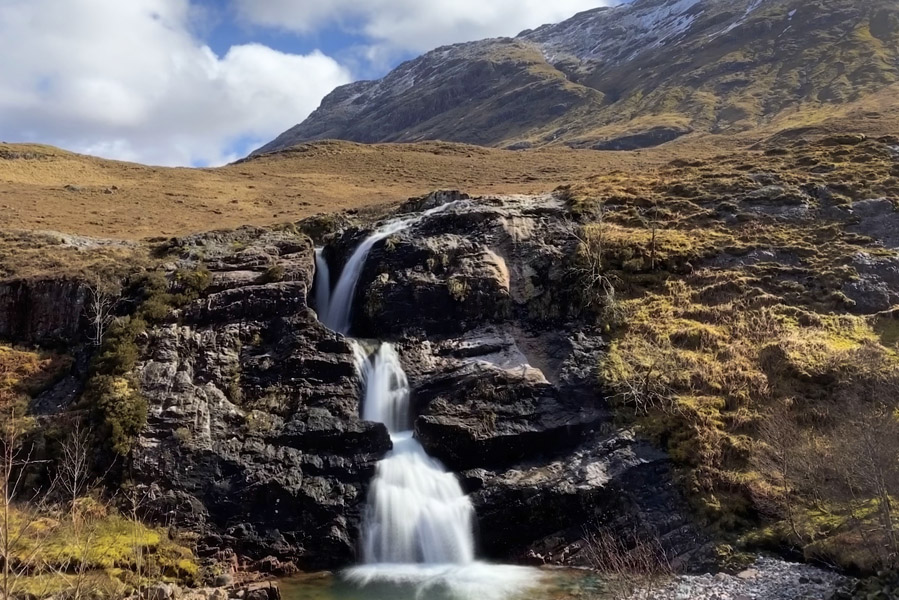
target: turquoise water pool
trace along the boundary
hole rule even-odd
[[[337,575],[328,573],[310,574],[281,581],[282,600],[557,600],[568,599],[595,600],[610,598],[607,587],[597,576],[588,572],[555,569],[549,570],[476,563],[467,567],[445,566],[420,568],[376,566],[353,569]]]

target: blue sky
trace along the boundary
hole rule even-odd
[[[243,156],[305,118],[334,87],[354,80],[380,77],[398,63],[440,45],[498,36],[509,36],[544,23],[561,21],[577,12],[614,2],[605,0],[384,0],[0,0],[0,37],[8,47],[29,49],[12,60],[0,61],[0,141],[45,143],[84,153],[152,164],[199,166],[223,164]]]

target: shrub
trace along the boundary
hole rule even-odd
[[[177,292],[171,296],[170,302],[174,307],[179,308],[199,298],[202,293],[212,284],[212,275],[204,266],[194,270],[182,269],[176,270],[173,280],[174,286]]]
[[[120,455],[125,455],[130,451],[134,437],[138,435],[146,423],[147,413],[147,405],[145,400],[134,388],[132,381],[127,377],[107,375],[96,375],[90,381],[85,393],[96,414],[97,419],[102,424],[112,449]]]
[[[602,575],[608,592],[612,592],[619,597],[628,596],[637,588],[649,588],[673,575],[674,571],[658,537],[650,532],[622,531],[618,527],[614,530],[606,528],[589,528],[584,531],[583,548],[590,565]]]
[[[94,358],[93,371],[98,374],[115,375],[124,375],[133,370],[139,357],[139,350],[136,343],[136,338],[146,330],[147,324],[141,317],[125,317],[115,321],[109,328],[101,346],[99,354]]]

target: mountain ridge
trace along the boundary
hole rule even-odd
[[[582,148],[612,143],[623,135],[638,136],[631,142],[637,147],[654,145],[694,131],[725,133],[752,129],[799,105],[810,112],[853,101],[899,81],[899,7],[888,0],[876,0],[863,4],[850,0],[832,0],[812,6],[797,0],[638,0],[633,3],[581,12],[565,21],[524,31],[514,38],[496,38],[441,47],[402,64],[380,80],[351,83],[334,90],[308,118],[253,153],[273,152],[301,142],[331,138],[362,142],[409,142],[435,139],[513,148],[564,143]]]

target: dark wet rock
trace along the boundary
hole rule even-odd
[[[815,201],[808,191],[798,187],[771,181],[767,182],[757,177],[763,186],[739,197],[739,209],[750,214],[773,217],[782,220],[791,221],[803,220],[812,216],[812,211]]]
[[[819,142],[820,145],[825,146],[836,146],[857,145],[863,143],[868,139],[866,135],[858,133],[859,134],[848,133],[844,134],[838,134],[832,135],[822,138]]]
[[[591,148],[595,150],[618,151],[629,151],[658,146],[676,139],[693,131],[688,128],[668,127],[658,126],[638,133],[621,136],[594,143]]]
[[[373,246],[356,291],[353,331],[358,335],[375,338],[396,337],[408,331],[442,334],[460,333],[485,324],[506,322],[518,316],[541,319],[558,319],[567,311],[569,299],[565,298],[562,283],[566,275],[566,259],[575,240],[562,201],[552,196],[469,200],[467,195],[456,192],[439,192],[405,204],[402,210],[425,210],[445,206],[443,210]],[[353,229],[336,241],[331,263],[341,265],[367,234]]]
[[[671,479],[670,464],[665,454],[616,426],[595,381],[595,370],[606,344],[602,337],[584,332],[562,338],[551,332],[539,334],[508,325],[487,327],[463,335],[428,340],[406,339],[401,343],[402,357],[414,389],[415,431],[427,452],[458,472],[476,507],[480,548],[492,559],[586,565],[589,560],[581,542],[586,530],[599,525],[644,530],[659,538],[672,559],[695,565],[706,562],[704,540],[690,521],[689,512]],[[549,377],[531,364],[540,364]]]
[[[239,597],[245,600],[281,600],[281,593],[277,582],[267,581],[248,585],[241,589],[242,595],[233,597]]]
[[[635,440],[632,434],[607,427],[605,432],[599,432],[572,451],[549,460],[525,463],[505,471],[474,471],[463,473],[463,480],[472,490],[478,518],[481,545],[488,556],[499,558],[514,557],[520,561],[589,565],[590,557],[583,547],[584,532],[601,527],[622,531],[646,531],[658,538],[672,559],[701,562],[706,559],[691,554],[702,552],[705,541],[690,522],[689,513],[671,479],[670,464],[665,454],[645,442]]]
[[[375,245],[363,269],[354,304],[354,334],[394,341],[411,382],[415,433],[427,451],[457,472],[476,505],[481,549],[492,559],[584,565],[583,531],[597,526],[646,531],[659,538],[673,562],[693,568],[706,564],[706,547],[673,481],[666,455],[614,422],[595,375],[607,342],[577,317],[567,292],[568,260],[577,241],[564,204],[553,195],[475,199],[448,190],[405,202],[400,213],[440,209]],[[360,378],[353,343],[323,326],[307,303],[316,270],[311,240],[294,229],[242,228],[232,232],[215,232],[168,242],[170,270],[209,269],[212,285],[165,324],[152,327],[138,340],[143,351],[134,375],[148,406],[148,423],[129,458],[128,474],[147,497],[147,515],[196,532],[201,555],[258,563],[270,572],[346,566],[356,560],[366,493],[377,463],[393,447],[384,426],[359,419]],[[854,219],[855,232],[896,248],[893,202],[877,199],[836,209],[827,191],[794,187],[771,173],[750,173],[753,189],[732,199],[735,212],[754,212],[762,218],[807,218],[824,209],[832,219]],[[29,282],[0,288],[0,305],[14,317],[0,320],[0,328],[18,327],[12,339],[47,340],[82,335],[83,290],[78,284]],[[859,312],[880,313],[899,303],[899,265],[889,252],[874,248],[854,257],[844,291]],[[779,266],[777,277],[803,277],[807,255],[800,249],[736,248],[696,266],[718,268]],[[352,227],[329,235],[326,253],[335,281],[344,262],[371,230]],[[34,402],[35,413],[53,414],[77,396],[77,380],[69,377]],[[37,299],[37,310],[11,298]],[[63,308],[50,313],[51,300]]]
[[[183,311],[184,317],[192,322],[206,323],[242,320],[257,320],[279,316],[289,315],[306,306],[308,292],[311,288],[311,284],[304,281],[298,281],[240,287],[212,294],[194,303]]]
[[[323,327],[305,301],[315,273],[311,242],[304,235],[280,232],[261,233],[245,229],[209,234],[175,244],[182,268],[195,268],[195,255],[202,256],[215,284],[204,296],[181,311],[180,322],[149,329],[142,340],[144,352],[135,374],[148,405],[148,425],[137,441],[129,464],[134,481],[147,493],[147,514],[201,533],[200,553],[218,555],[224,548],[257,560],[270,556],[280,564],[311,568],[331,568],[354,560],[361,506],[375,463],[392,447],[384,425],[362,422],[358,416],[359,377],[352,348],[345,339]],[[270,264],[280,264],[290,280],[260,284],[247,273],[264,274]]]
[[[375,462],[391,447],[384,427],[358,420],[357,399],[358,381],[352,356],[343,345],[327,343],[334,335],[318,324],[310,310],[293,317],[255,324],[217,324],[213,329],[174,325],[151,330],[147,355],[137,370],[141,389],[150,406],[148,427],[139,439],[131,460],[135,479],[149,488],[151,513],[177,515],[177,523],[215,535],[209,546],[229,546],[248,556],[272,555],[281,560],[292,560],[308,569],[344,564],[353,558],[361,502]]]
[[[673,490],[666,457],[612,425],[610,412],[595,382],[595,370],[606,344],[600,335],[566,329],[565,259],[575,241],[561,201],[552,196],[474,200],[456,192],[441,192],[408,202],[403,211],[442,209],[375,245],[367,261],[357,290],[354,327],[360,335],[395,339],[412,387],[416,434],[428,452],[454,470],[464,471],[463,482],[477,503],[483,547],[491,557],[523,559],[540,552],[550,562],[575,562],[577,541],[594,518],[638,524],[662,535],[673,556],[685,557],[694,532],[684,521],[687,512]],[[305,299],[315,273],[311,244],[266,233],[257,240],[216,232],[179,248],[182,269],[202,254],[215,286],[181,312],[181,321],[149,330],[137,374],[150,408],[148,424],[131,458],[135,480],[149,492],[151,511],[201,533],[200,551],[209,555],[229,547],[242,556],[305,568],[336,568],[354,561],[367,488],[377,461],[392,448],[385,426],[359,420],[360,379],[352,344],[320,324]],[[327,252],[333,277],[367,232],[353,228],[335,237]],[[291,259],[296,276],[290,281],[259,283],[252,278],[267,261]]]
[[[703,264],[712,267],[720,267],[733,268],[758,265],[763,264],[775,264],[793,267],[801,265],[801,259],[795,253],[781,250],[757,249],[741,254],[731,254],[726,252],[718,255]]]
[[[430,238],[426,244],[406,244],[398,242],[375,255],[392,268],[380,272],[363,291],[364,303],[357,319],[361,331],[379,336],[396,335],[412,327],[435,333],[462,331],[483,322],[499,321],[508,316],[510,295],[508,270],[502,258],[489,250],[470,244],[454,235],[439,239]],[[383,259],[386,253],[396,254],[395,258]]]
[[[88,291],[85,283],[76,279],[55,278],[51,279],[24,279],[0,282],[0,339],[31,345],[67,345],[79,342],[86,337],[85,303]]]
[[[855,304],[854,309],[858,312],[869,314],[885,311],[899,303],[899,256],[877,256],[860,252],[854,258],[852,265],[858,273],[858,279],[846,282],[843,287],[843,291]]]
[[[413,367],[414,394],[413,403],[416,414],[415,430],[425,449],[454,470],[483,467],[495,468],[538,456],[545,456],[576,445],[589,432],[608,420],[609,414],[598,393],[592,387],[550,383],[541,370],[531,366],[511,331],[491,329],[460,338],[430,343],[429,348],[432,355],[424,359],[430,368],[423,374]]]
[[[851,214],[856,223],[851,226],[849,230],[874,238],[885,246],[892,249],[899,249],[899,212],[893,202],[885,198],[879,198],[856,202],[852,205]]]

